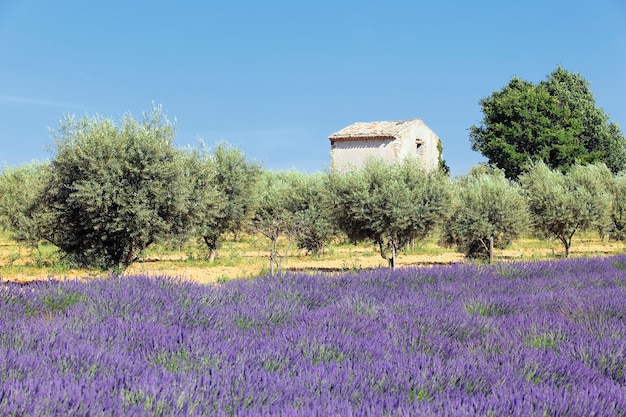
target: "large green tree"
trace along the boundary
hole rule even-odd
[[[119,126],[112,120],[100,117],[76,119],[67,115],[53,135],[56,141],[51,167],[50,180],[38,200],[38,215],[39,229],[42,236],[60,248],[68,257],[85,266],[122,270],[138,259],[143,250],[156,240],[180,233],[187,227],[189,184],[185,171],[185,159],[182,151],[173,146],[175,130],[159,106],[154,106],[150,114],[145,114],[141,123],[129,115],[123,117]]]
[[[395,268],[397,255],[409,242],[426,238],[432,231],[444,221],[449,211],[452,196],[449,178],[442,172],[426,172],[417,160],[409,158],[395,164],[388,164],[381,160],[373,159],[367,162],[362,170],[346,173],[330,172],[327,183],[335,218],[339,227],[354,241],[370,240],[378,246],[381,256],[388,261],[390,267]]]
[[[514,77],[505,87],[480,101],[483,117],[482,123],[470,127],[470,140],[473,150],[481,152],[492,164],[505,171],[508,178],[516,178],[531,166],[533,162],[542,161],[552,168],[565,172],[575,164],[602,162],[614,173],[626,168],[626,141],[618,125],[609,121],[609,116],[597,107],[588,82],[579,74],[558,67],[543,81],[536,84]]]

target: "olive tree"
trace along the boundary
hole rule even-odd
[[[304,176],[297,182],[298,186],[292,190],[292,194],[297,203],[293,205],[294,214],[297,219],[298,228],[297,239],[298,248],[303,249],[314,255],[318,255],[323,254],[325,245],[334,237],[339,233],[334,220],[324,181],[324,174],[317,173],[312,175]]]
[[[296,171],[282,172],[265,171],[258,185],[260,197],[252,218],[252,232],[260,234],[268,240],[266,247],[269,253],[270,274],[274,275],[280,268],[282,263],[288,256],[296,241],[300,225],[300,220],[296,215],[298,203],[297,191],[305,180],[305,175]]]
[[[219,228],[224,215],[226,204],[224,196],[218,189],[216,168],[212,157],[203,149],[189,149],[182,155],[183,161],[183,172],[188,189],[186,200],[187,208],[180,223],[188,226],[172,237],[177,244],[183,244],[193,237],[201,237],[209,247],[213,247],[211,238]],[[209,251],[209,259],[213,260],[215,252]]]
[[[520,180],[525,191],[529,207],[531,221],[535,230],[541,235],[548,237],[556,237],[564,245],[565,257],[569,257],[573,237],[577,231],[591,228],[604,229],[610,220],[610,212],[612,199],[609,190],[611,174],[607,167],[603,164],[585,165],[575,165],[566,175],[559,171],[550,169],[546,164],[540,162],[533,165],[529,172],[521,176]]]
[[[220,143],[215,149],[209,159],[204,160],[205,169],[214,170],[214,185],[218,193],[217,198],[220,202],[220,209],[215,213],[210,209],[205,221],[200,223],[200,234],[209,251],[209,258],[212,262],[216,256],[219,242],[224,233],[230,232],[236,235],[245,229],[253,214],[258,200],[257,186],[262,172],[261,166],[248,159],[242,151],[226,143]],[[208,199],[207,206],[211,206],[214,200]]]
[[[626,241],[626,173],[622,172],[612,178],[610,189],[612,197],[611,213],[610,218],[611,222],[610,227],[609,234],[611,238],[622,241]]]
[[[159,106],[154,106],[149,114],[144,114],[141,123],[128,114],[121,119],[119,126],[111,119],[99,117],[75,118],[67,115],[57,130],[52,132],[55,142],[48,183],[38,199],[40,230],[43,237],[57,246],[69,257],[81,265],[116,270],[127,268],[151,244],[157,240],[179,233],[186,228],[188,204],[189,184],[184,173],[185,160],[182,152],[173,146],[175,130]]]
[[[14,240],[31,245],[35,245],[40,241],[36,222],[32,215],[32,208],[40,192],[45,188],[49,167],[47,163],[34,162],[15,167],[4,167],[0,176],[0,227],[9,233]]]
[[[269,252],[270,264],[270,274],[275,274],[280,268],[282,263],[296,246],[300,249],[305,249],[310,253],[317,254],[321,253],[325,245],[338,232],[326,197],[324,177],[320,174],[306,174],[295,171],[289,171],[277,172],[269,171],[263,173],[259,186],[259,200],[252,219],[252,232],[263,235],[267,241],[266,247]]]
[[[345,173],[333,171],[328,175],[327,184],[335,218],[339,227],[354,241],[370,240],[378,246],[380,254],[388,263],[391,268],[395,268],[397,256],[411,241],[425,239],[435,228],[442,224],[449,212],[452,195],[450,182],[447,176],[439,171],[433,172],[426,172],[416,159],[408,158],[400,162],[389,164],[377,159],[370,159],[362,170]]]
[[[469,257],[488,257],[490,263],[493,262],[494,248],[503,248],[507,246],[524,231],[528,223],[528,211],[525,199],[521,192],[519,185],[507,179],[502,170],[496,170],[489,172],[473,172],[458,181],[455,188],[456,199],[455,207],[451,216],[445,226],[442,241],[448,245],[456,245]]]
[[[592,219],[588,227],[596,230],[601,238],[605,239],[609,237],[610,231],[612,228],[611,211],[613,200],[611,191],[611,187],[613,183],[613,175],[607,166],[603,162],[584,166],[576,165],[566,174],[572,188],[578,189],[577,193],[582,194],[588,199],[586,209],[589,213]]]

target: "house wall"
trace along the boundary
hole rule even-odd
[[[396,157],[400,142],[389,139],[369,139],[367,140],[358,140],[336,141],[331,145],[331,159],[333,168],[342,171],[348,171],[361,168],[369,158],[380,158],[387,162],[392,162]]]
[[[439,160],[439,153],[437,147],[439,140],[438,136],[429,128],[423,122],[419,121],[419,123],[413,126],[401,136],[403,152],[399,155],[400,159],[409,155],[415,156],[421,161],[427,170],[434,170],[438,168]],[[416,142],[420,141],[422,144],[418,149]]]

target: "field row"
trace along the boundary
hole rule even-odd
[[[336,275],[290,273],[210,286],[164,277],[128,276],[82,281],[42,281],[28,285],[0,283],[0,415],[59,415],[216,416],[236,415],[451,416],[626,416],[626,256],[622,256],[527,263],[501,263],[493,266],[466,264],[425,268],[381,269]]]
[[[126,271],[126,275],[141,274],[163,274],[188,278],[200,283],[221,282],[237,278],[255,277],[267,273],[269,266],[268,255],[261,238],[247,235],[236,241],[230,239],[225,241],[219,252],[219,257],[213,262],[207,261],[205,248],[193,242],[182,248],[169,248],[154,246],[148,251],[144,260],[134,264]],[[0,234],[0,275],[3,279],[24,282],[50,277],[60,279],[67,277],[81,278],[107,275],[102,272],[72,267],[61,261],[57,249],[51,245],[41,245],[38,251],[22,246]],[[356,245],[346,243],[330,245],[321,256],[309,256],[304,251],[292,250],[282,266],[284,270],[296,272],[301,271],[343,272],[387,266],[387,261],[380,257],[377,247],[363,243]],[[464,255],[452,249],[439,246],[434,240],[429,240],[406,248],[398,258],[398,267],[454,264],[466,261]],[[562,244],[555,240],[542,240],[528,237],[516,241],[508,249],[496,250],[496,261],[548,260],[562,257]],[[604,242],[593,233],[588,233],[574,239],[572,257],[606,256],[624,252],[623,242],[608,241]]]

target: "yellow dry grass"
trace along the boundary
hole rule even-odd
[[[262,240],[254,237],[247,237],[237,243],[228,239],[220,250],[218,259],[213,264],[204,259],[201,247],[192,245],[188,248],[179,250],[160,248],[149,250],[143,261],[135,263],[126,271],[124,275],[143,274],[176,276],[205,284],[215,283],[237,278],[247,278],[266,273],[269,267],[268,253],[263,248]],[[50,278],[59,279],[87,279],[107,275],[100,271],[68,268],[61,260],[53,247],[44,245],[38,250],[26,248],[11,240],[5,235],[0,234],[0,277],[5,280],[25,282]],[[324,255],[313,257],[299,251],[292,251],[282,264],[282,271],[334,272],[349,271],[387,266],[387,261],[381,257],[374,246],[365,244],[356,245],[338,244],[330,247]],[[563,246],[557,241],[542,240],[529,237],[517,240],[509,248],[496,251],[496,261],[557,259],[563,256]],[[433,241],[428,241],[400,254],[397,260],[398,267],[445,264],[468,262],[461,253],[440,247]],[[605,256],[624,252],[624,244],[620,242],[604,242],[591,234],[582,234],[573,241],[571,257],[592,256]]]

